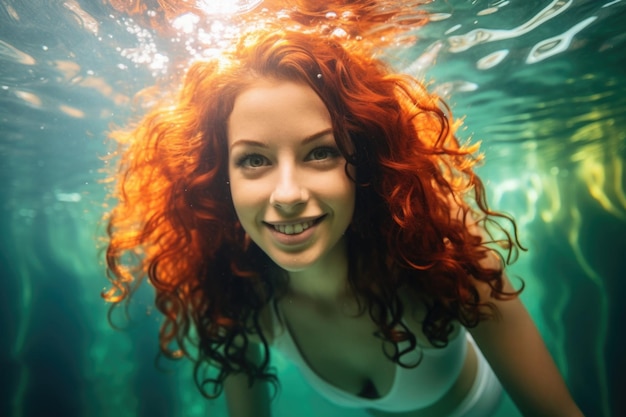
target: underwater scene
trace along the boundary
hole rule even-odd
[[[122,329],[112,327],[101,291],[109,287],[102,252],[107,229],[102,219],[109,206],[106,174],[113,146],[107,135],[142,110],[135,96],[146,87],[173,85],[190,60],[211,56],[238,32],[229,20],[232,15],[264,16],[263,0],[189,0],[185,7],[165,9],[169,1],[71,0],[0,0],[0,417],[62,416],[67,417],[175,417],[226,416],[225,399],[205,400],[195,385],[191,363],[157,358],[160,319],[149,285],[143,285],[128,309],[131,319],[125,321],[118,311],[110,317]],[[415,19],[429,20],[380,54],[396,69],[425,80],[464,122],[457,134],[462,140],[480,141],[485,161],[478,171],[485,183],[490,207],[511,214],[518,223],[521,242],[527,249],[510,268],[509,275],[522,278],[527,286],[521,297],[533,317],[574,398],[586,417],[626,416],[626,357],[623,353],[626,308],[619,299],[626,291],[624,267],[626,258],[626,25],[626,0],[435,0],[415,2]],[[277,354],[272,358],[282,386],[272,405],[276,417],[367,416],[366,412],[337,408],[311,389],[293,366]],[[504,398],[497,416],[520,416],[509,398]],[[336,36],[347,36],[338,24]],[[339,18],[330,11],[329,22]]]

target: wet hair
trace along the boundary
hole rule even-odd
[[[235,214],[228,183],[227,121],[237,96],[259,79],[298,82],[313,88],[329,110],[338,147],[347,161],[346,173],[355,172],[356,208],[347,236],[349,260],[349,284],[359,302],[362,314],[368,314],[379,329],[378,337],[395,343],[408,339],[412,350],[417,347],[415,335],[401,323],[405,307],[398,293],[407,289],[427,306],[422,330],[433,345],[446,346],[454,320],[469,328],[496,313],[492,305],[480,299],[477,283],[482,282],[490,286],[493,297],[501,299],[517,295],[504,292],[502,270],[504,262],[519,245],[512,219],[488,209],[483,184],[473,170],[480,159],[476,146],[462,146],[455,136],[451,111],[418,80],[395,72],[380,60],[328,38],[282,30],[247,34],[233,50],[218,59],[196,62],[189,69],[175,105],[152,109],[132,132],[114,132],[112,137],[125,144],[116,176],[115,205],[109,213],[106,259],[112,287],[102,297],[116,304],[128,299],[146,276],[156,291],[156,305],[165,318],[160,331],[160,347],[168,357],[194,356],[196,384],[207,397],[220,395],[225,378],[232,373],[247,373],[250,382],[257,378],[277,382],[269,367],[269,346],[260,323],[260,311],[275,302],[285,290],[286,281],[276,278],[276,266],[246,235]],[[259,338],[264,349],[260,365],[248,360],[246,354],[252,336]],[[484,262],[498,242],[506,248],[496,268]],[[387,357],[399,364],[405,352],[396,351]],[[471,229],[474,222],[487,232],[482,237]],[[513,232],[499,225],[501,220],[511,221]],[[211,365],[218,373],[206,374],[206,365]],[[488,230],[497,230],[497,240]]]

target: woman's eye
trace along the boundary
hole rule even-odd
[[[264,156],[257,154],[250,154],[244,156],[238,160],[237,165],[241,167],[248,168],[258,168],[269,164],[269,161]]]
[[[314,160],[323,160],[336,157],[340,154],[337,149],[332,148],[328,147],[320,147],[313,150],[309,153],[309,158],[307,159]]]

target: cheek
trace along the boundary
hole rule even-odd
[[[346,215],[348,216],[350,223],[352,220],[354,215],[355,207],[355,203],[356,197],[354,193],[352,193],[351,196],[351,198],[348,202],[349,208],[347,209],[347,213]]]
[[[337,207],[341,212],[341,216],[351,221],[355,209],[356,193],[356,188],[353,182],[347,179],[342,187],[338,188],[335,199]]]
[[[237,216],[241,219],[242,214],[245,214],[246,208],[249,204],[246,200],[245,196],[246,196],[245,192],[242,189],[242,185],[239,181],[235,180],[229,181],[230,185],[230,192],[232,200],[233,205],[235,209]]]
[[[253,221],[264,205],[265,197],[261,186],[253,182],[231,179],[230,186],[232,201],[236,214],[243,226],[246,221],[248,222]]]

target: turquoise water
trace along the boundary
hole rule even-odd
[[[98,294],[107,285],[98,249],[105,192],[101,172],[108,149],[106,133],[113,124],[123,124],[130,113],[134,93],[175,71],[176,57],[197,52],[197,45],[184,38],[197,33],[188,17],[175,20],[183,40],[174,45],[96,0],[0,0],[0,375],[0,416],[35,416],[224,416],[223,401],[206,402],[195,389],[188,364],[163,361],[155,369],[157,316],[152,310],[149,291],[146,287],[132,306],[134,320],[125,331],[113,331],[106,320],[107,307]],[[425,28],[416,32],[419,41],[409,48],[388,51],[388,58],[399,68],[433,81],[432,87],[447,97],[456,116],[466,115],[461,136],[481,141],[488,162],[480,170],[488,186],[492,207],[512,213],[519,220],[522,240],[529,249],[513,267],[511,274],[523,277],[528,287],[522,297],[537,323],[578,404],[588,416],[626,415],[624,400],[626,361],[621,351],[626,313],[620,298],[626,291],[622,268],[626,254],[625,140],[626,134],[626,1],[575,1],[523,0],[501,1],[438,0],[428,6],[436,18]],[[278,416],[363,416],[336,409],[310,390],[293,368],[279,357],[274,360],[284,387],[275,405]],[[509,401],[505,401],[499,416],[516,416]]]

